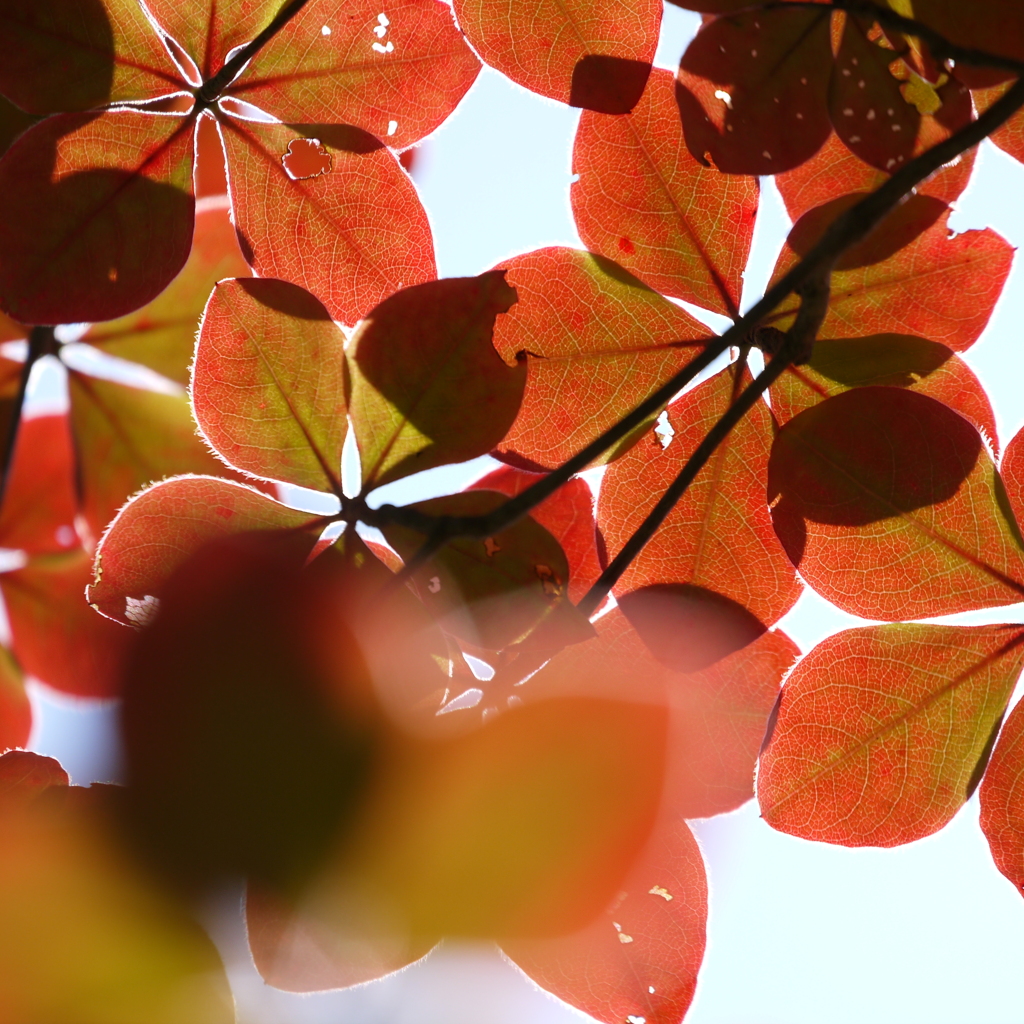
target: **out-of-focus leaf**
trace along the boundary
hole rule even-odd
[[[287,508],[249,486],[214,477],[189,476],[162,481],[138,495],[121,510],[100,543],[96,557],[95,579],[88,591],[88,600],[103,614],[121,623],[142,626],[154,616],[159,606],[155,595],[177,566],[213,537],[262,529],[300,531],[307,527],[315,528],[319,521],[312,515]]]
[[[232,466],[256,476],[340,493],[341,454],[347,427],[344,389],[345,338],[324,306],[313,296],[294,284],[272,279],[221,281],[206,307],[193,368],[192,395],[194,414],[206,439]]]
[[[64,785],[56,768],[45,769],[53,778],[40,799],[5,801],[0,816],[0,955],[5,968],[0,976],[0,1017],[11,1024],[76,1021],[85,1024],[232,1024],[235,1018],[231,992],[215,947],[200,928],[158,890],[118,842],[101,811],[101,793]],[[32,779],[25,779],[22,786],[33,792]]]
[[[980,787],[980,822],[996,866],[1020,891],[1024,891],[1024,789],[1021,784],[1024,767],[1022,759],[1024,734],[1024,707],[1019,702],[1008,717],[996,744]]]
[[[655,69],[639,104],[630,115],[616,117],[588,112],[582,115],[574,144],[573,169],[579,177],[570,190],[579,235],[588,248],[613,259],[661,293],[672,295],[727,315],[738,314],[743,271],[749,251],[759,196],[756,179],[724,176],[695,162],[685,147],[671,73]]]
[[[231,471],[212,455],[197,434],[186,397],[139,389],[73,372],[69,376],[71,426],[77,454],[82,511],[94,537],[99,537],[126,500],[145,485],[176,473],[228,475]]]
[[[141,309],[120,319],[91,325],[82,340],[97,346],[112,355],[145,365],[182,385],[187,385],[201,315],[215,283],[225,278],[249,276],[250,270],[240,251],[226,201],[203,204],[197,211],[192,249],[187,262],[179,274],[158,297]]]
[[[791,217],[796,220],[811,209],[846,193],[873,191],[887,180],[889,175],[862,161],[833,134],[814,156],[800,165],[776,177],[776,182]],[[922,116],[913,153],[915,156],[946,138],[972,117],[970,95],[956,79],[952,79],[935,92],[942,105],[936,113]],[[976,151],[970,150],[918,186],[916,194],[934,197],[949,205],[965,190],[974,166]]]
[[[362,0],[341,9],[333,0],[312,0],[261,51],[227,92],[267,110],[283,121],[351,125],[373,134],[395,149],[405,148],[432,132],[455,108],[478,74],[481,65],[454,24],[450,7],[435,0],[396,0],[381,14],[381,4]]]
[[[819,335],[824,338],[849,337],[894,333],[925,337],[961,352],[974,343],[987,324],[1008,275],[1013,255],[1012,246],[991,229],[968,231],[950,238],[947,213],[889,259],[866,266],[835,272],[832,277],[828,311]],[[784,329],[791,323],[799,300],[788,299],[766,320]],[[778,280],[799,258],[787,244],[780,255],[772,280]],[[864,245],[878,245],[888,228],[884,223]]]
[[[584,480],[575,477],[558,489],[556,493],[531,510],[530,516],[551,533],[559,543],[567,558],[569,570],[568,593],[571,601],[578,602],[601,573],[601,566],[596,544],[596,529],[593,494]],[[472,485],[472,489],[496,491],[513,498],[543,477],[511,466],[504,466],[490,473]]]
[[[0,98],[0,156],[2,156],[18,136],[30,127],[37,121],[38,117],[27,113],[1,95]]]
[[[0,90],[23,109],[35,114],[83,110],[109,103],[145,99],[180,90],[185,85],[139,4],[129,0],[7,0],[0,11],[0,49],[6,55],[0,70]]]
[[[854,614],[876,619],[911,619],[1017,602],[1024,593],[1024,556],[993,465],[975,428],[942,403],[910,389],[870,386],[843,392],[797,415],[782,428],[775,441],[768,469],[768,496],[777,533],[804,580],[827,599]]]
[[[564,103],[610,114],[626,114],[638,102],[646,84],[657,45],[662,10],[660,3],[649,0],[627,3],[622,0],[562,0],[502,0],[498,3],[481,0],[454,0],[455,13],[470,42],[485,61],[522,86]]]
[[[785,685],[772,738],[762,756],[758,776],[758,797],[763,817],[773,828],[808,839],[852,846],[893,846],[924,837],[944,826],[968,797],[970,779],[1003,713],[1024,661],[1024,634],[1019,626],[960,627],[916,624],[897,624],[850,629],[827,638],[803,659]]]
[[[729,174],[774,174],[791,169],[814,155],[831,133],[826,92],[833,60],[829,38],[830,10],[782,8],[729,14],[706,23],[683,55],[678,77],[677,92],[687,146],[698,161]]]
[[[340,125],[300,125],[268,124],[225,117],[221,121],[231,170],[230,183],[235,221],[246,258],[260,276],[287,279],[314,293],[340,322],[353,324],[392,292],[436,277],[431,231],[415,188],[393,154],[374,137],[357,128]]]
[[[192,121],[175,116],[146,114],[124,108],[99,115],[71,114],[49,117],[21,135],[0,162],[0,306],[23,323],[54,324],[112,319],[144,305],[162,291],[186,262],[192,240],[194,217],[192,186]]]
[[[216,120],[207,112],[197,120],[196,137],[195,190],[197,199],[226,195],[228,191],[228,186],[224,150]],[[230,276],[243,276],[237,273]]]
[[[499,650],[523,638],[551,617],[566,618],[586,636],[590,627],[568,601],[567,590],[569,568],[565,553],[552,535],[535,521],[527,517],[486,539],[455,538],[429,559],[412,575],[421,597],[444,630],[479,647]],[[503,495],[487,491],[470,491],[417,503],[414,508],[432,515],[482,515],[491,511],[505,500]],[[387,526],[384,530],[387,541],[408,562],[424,544],[424,535],[403,527]]]
[[[498,448],[502,458],[527,469],[551,468],[573,455],[630,410],[697,354],[710,334],[708,329],[607,258],[567,248],[548,248],[503,262],[508,281],[516,290],[519,302],[496,325],[494,344],[500,355],[511,365],[520,353],[527,354],[528,382],[518,418]],[[609,452],[604,461],[625,452],[647,429],[643,426]]]
[[[860,158],[875,167],[891,172],[912,157],[921,119],[919,111],[903,97],[900,84],[888,69],[896,57],[892,49],[885,49],[869,38],[872,21],[848,14],[829,83],[828,97],[831,120],[838,136]]]
[[[37,555],[23,568],[0,575],[0,584],[11,627],[13,649],[24,671],[62,692],[83,697],[113,697],[118,693],[120,660],[130,632],[97,614],[86,602],[85,589],[92,575],[92,558],[80,548],[63,554]]]
[[[784,423],[800,412],[826,398],[854,387],[874,385],[909,388],[942,402],[969,420],[994,446],[998,447],[994,413],[982,385],[968,365],[946,346],[922,338],[893,334],[885,334],[862,338],[845,338],[817,341],[810,363],[789,367],[772,389],[772,411],[778,421]]]
[[[351,412],[361,460],[364,490],[445,463],[465,461],[486,453],[501,441],[517,416],[526,380],[526,368],[521,362],[508,367],[495,350],[493,340],[497,318],[516,303],[516,293],[505,281],[505,272],[497,270],[472,278],[459,278],[422,284],[393,295],[371,312],[352,338],[350,364],[352,376]]]
[[[739,628],[737,635],[752,640],[789,610],[801,592],[793,567],[775,535],[764,495],[764,482],[775,429],[770,410],[759,402],[718,448],[657,532],[625,571],[614,590],[619,597],[652,585],[683,584],[695,587],[687,616],[682,593],[664,623],[677,638],[698,641],[716,620],[721,622],[723,643]],[[734,368],[723,370],[673,403],[666,412],[671,435],[652,432],[606,471],[598,500],[598,525],[611,554],[617,553],[643,520],[715,422],[727,411],[734,393]],[[742,611],[761,624],[758,632],[751,633]],[[712,601],[717,593],[739,608]]]
[[[0,809],[12,803],[29,804],[53,786],[68,786],[70,777],[56,759],[25,750],[10,750],[0,756]]]
[[[311,913],[304,913],[268,890],[249,886],[246,899],[246,916],[249,945],[255,965],[266,983],[278,989],[295,992],[313,992],[347,987],[377,979],[421,959],[433,945],[431,939],[412,941],[400,934],[389,934],[374,917],[372,907],[353,907],[350,919],[345,921],[339,908],[328,923]]]
[[[5,647],[0,647],[0,750],[25,746],[28,742],[31,730],[33,715],[31,706],[25,689],[23,672],[11,653]],[[0,807],[6,796],[7,791],[12,782],[12,766],[6,757],[0,757]],[[13,777],[20,780],[21,772],[15,772]]]
[[[622,890],[590,927],[558,939],[503,943],[504,952],[541,987],[605,1024],[642,1019],[649,1024],[679,1024],[692,1001],[705,944],[707,909],[707,884],[703,861],[696,841],[686,822],[663,815],[645,848],[622,884]]]

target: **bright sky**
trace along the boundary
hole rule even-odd
[[[1018,1024],[1023,1020],[1024,904],[993,866],[977,823],[976,798],[938,835],[895,850],[849,849],[809,843],[776,833],[761,822],[754,802],[729,815],[694,824],[708,864],[712,892],[708,952],[688,1024]],[[455,114],[423,147],[416,181],[432,222],[441,276],[478,274],[510,255],[553,244],[579,245],[568,201],[571,146],[579,113],[520,89],[487,68]],[[243,1024],[568,1024],[588,1019],[542,993],[489,949],[442,949],[398,976],[345,992],[302,998],[266,990],[249,964],[238,929],[221,925],[217,937],[231,966]],[[988,331],[965,357],[981,378],[995,406],[1002,444],[1024,423],[1024,359],[1019,326],[1024,320],[1024,291],[1018,262]],[[32,737],[33,748],[62,758],[78,784],[113,777],[117,760],[103,739],[114,734],[110,707],[73,705],[36,686],[34,693],[41,720]],[[1024,168],[986,144],[972,183],[951,222],[956,230],[992,226],[1017,246],[1024,240]],[[747,282],[749,302],[766,281],[788,224],[771,184],[766,185]],[[830,632],[860,623],[808,592],[782,624],[805,652]],[[454,491],[486,470],[486,459],[393,484],[380,499],[401,502]],[[657,64],[673,70],[698,22],[697,16],[668,7]],[[976,623],[1020,620],[1022,606],[942,620]],[[52,369],[40,376],[36,400],[50,402],[55,382]],[[79,742],[84,726],[96,742]]]

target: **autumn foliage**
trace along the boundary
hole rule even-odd
[[[216,950],[197,922],[210,895],[244,879],[250,951],[268,984],[299,992],[358,984],[410,964],[447,936],[491,939],[538,984],[601,1021],[675,1024],[687,1013],[703,955],[708,896],[702,858],[686,820],[728,812],[755,795],[770,826],[815,842],[893,847],[940,830],[980,785],[982,825],[998,869],[1024,890],[1024,713],[1007,708],[1024,660],[1024,625],[943,626],[914,620],[1021,602],[1024,586],[1024,436],[1001,446],[988,396],[962,357],[985,328],[1011,269],[1012,247],[991,228],[952,235],[946,223],[984,137],[1024,160],[1024,8],[1010,0],[905,3],[672,0],[706,15],[676,74],[654,68],[661,0],[399,0],[387,6],[316,0],[0,0],[0,546],[19,553],[0,578],[11,634],[0,660],[0,902],[0,1021],[231,1022],[232,1000]],[[410,150],[454,112],[484,63],[547,98],[580,108],[570,200],[584,251],[556,246],[514,256],[477,277],[438,280],[429,221],[407,169]],[[58,763],[25,750],[33,723],[25,677],[78,697],[120,698],[126,785],[74,787]],[[763,174],[774,176],[793,223],[764,298],[740,314]],[[808,586],[843,610],[880,623],[838,633],[803,655],[777,625]],[[462,492],[398,507],[378,501],[382,485],[487,454],[502,464]],[[67,365],[69,412],[23,418],[27,375],[44,356]],[[150,372],[153,389],[89,371],[95,350]],[[294,487],[320,492],[328,514],[294,508]],[[716,337],[683,304],[730,318]]]

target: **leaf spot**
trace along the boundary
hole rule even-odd
[[[125,617],[135,626],[142,627],[150,625],[155,619],[160,607],[159,599],[152,595],[146,595],[141,599],[126,597]]]
[[[379,42],[374,42],[372,45],[372,49],[376,52],[383,54],[394,52],[394,44],[390,41],[388,41],[385,46]]]
[[[626,1024],[646,1024],[646,1018],[639,1015],[634,1015],[630,1014],[625,1018]]]
[[[656,440],[660,445],[663,450],[667,449],[675,435],[675,431],[671,424],[666,411],[663,410],[656,422],[654,428],[654,432]]]
[[[654,986],[648,986],[648,993],[650,994],[654,994],[656,990]]]
[[[732,97],[727,91],[719,89],[715,91],[714,96],[724,102],[727,108],[731,110],[732,108]]]
[[[322,36],[326,37],[331,35],[331,30],[329,26],[323,24],[321,31]]]
[[[549,566],[542,564],[536,564],[535,569],[536,574],[542,585],[544,594],[548,596],[561,596],[563,592],[563,587],[561,582],[553,571]]]
[[[765,150],[764,152],[763,150],[762,156],[766,159],[770,160],[771,159],[771,155],[769,151]]]
[[[118,277],[118,271],[116,267],[111,267],[108,271],[108,280],[113,283],[117,281]]]
[[[619,238],[618,245],[619,249],[628,255],[631,255],[635,254],[635,246],[631,240],[627,237],[624,236]]]
[[[500,545],[495,541],[493,537],[489,537],[484,540],[484,546],[488,557],[493,557],[494,554],[502,550]]]
[[[293,180],[309,179],[330,172],[332,168],[332,157],[317,138],[300,138],[290,141],[288,150],[282,157],[282,164],[289,177]]]
[[[649,891],[649,894],[659,896],[668,902],[673,900],[673,895],[668,890],[663,887],[655,884]]]
[[[634,940],[632,936],[627,934],[624,932],[619,932],[618,936],[620,943],[625,944],[631,944]]]
[[[435,594],[439,593],[441,589],[441,582],[438,576],[434,576],[429,580],[427,588],[430,593]]]
[[[392,119],[388,121],[387,136],[393,136],[397,130],[398,126],[398,122]]]
[[[871,121],[875,119],[876,113],[873,108],[868,110],[867,115],[867,120]]]

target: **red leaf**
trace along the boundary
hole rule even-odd
[[[183,385],[188,385],[200,318],[215,283],[223,278],[249,276],[250,270],[240,252],[227,201],[208,201],[197,209],[192,249],[185,267],[164,291],[145,307],[121,319],[91,325],[82,340],[97,346],[112,355],[142,364]]]
[[[530,469],[553,467],[574,454],[630,410],[697,354],[711,331],[608,259],[568,248],[548,248],[506,260],[507,282],[515,288],[520,301],[496,325],[494,346],[509,365],[523,352],[529,357],[526,390],[518,418],[498,448],[501,457]],[[608,454],[611,459],[629,449],[646,428],[642,427]]]
[[[85,601],[85,589],[91,577],[92,558],[80,548],[64,554],[35,556],[24,568],[0,575],[0,583],[11,626],[13,651],[26,672],[62,692],[83,697],[110,697],[117,695],[120,658],[129,637],[128,631],[98,615]]]
[[[9,750],[0,756],[0,807],[9,807],[13,801],[30,802],[51,787],[69,785],[69,776],[58,761],[53,758],[24,750]],[[11,665],[5,653],[4,662]]]
[[[1021,777],[1024,770],[1022,763],[1022,740],[1024,736],[1024,705],[1018,703],[1008,717],[996,744],[980,787],[980,823],[989,845],[995,865],[1020,891],[1024,889],[1024,803],[1022,799]]]
[[[801,592],[792,566],[775,536],[764,495],[764,482],[775,429],[770,410],[759,402],[722,443],[661,527],[627,569],[614,589],[617,595],[665,583],[692,585],[730,599],[761,623],[761,631],[779,619],[794,603]],[[608,468],[603,479],[598,506],[598,524],[611,553],[616,553],[633,533],[717,419],[727,410],[734,392],[734,369],[725,369],[672,404],[666,413],[673,436],[669,439],[653,432]]]
[[[832,62],[829,34],[830,10],[779,9],[725,15],[705,24],[683,56],[676,90],[687,145],[697,160],[728,174],[775,174],[799,165],[819,150],[831,132],[826,93]]]
[[[829,600],[855,615],[878,619],[919,618],[1017,602],[1024,591],[1024,562],[1015,525],[1008,519],[994,467],[977,432],[951,409],[922,394],[900,388],[871,386],[846,391],[799,414],[782,427],[774,443],[768,473],[768,493],[776,531],[805,581]]]
[[[1015,0],[977,0],[967,6],[959,0],[914,0],[914,16],[934,28],[947,39],[955,40],[958,45],[983,51],[1018,60],[1024,60],[1024,12]],[[983,68],[976,69],[958,62],[956,74],[969,84],[975,84],[973,79],[965,76],[978,76],[978,84],[990,84],[993,79],[997,81],[1011,77],[1012,72]]]
[[[1019,161],[1024,160],[1024,115],[1019,110],[989,137],[995,145]],[[992,88],[979,90],[974,93],[974,100],[980,113],[983,112],[1004,94],[1010,86],[1000,85]]]
[[[413,185],[394,155],[372,136],[344,125],[276,125],[225,117],[221,122],[231,171],[230,182],[235,220],[247,258],[260,277],[277,277],[301,285],[321,299],[336,320],[352,325],[392,292],[436,277],[431,230]],[[284,160],[297,144],[301,152],[305,139],[317,139],[322,161],[311,177],[292,178]]]
[[[892,846],[919,839],[945,826],[969,795],[972,778],[1003,713],[1024,659],[1024,637],[1019,626],[958,627],[914,624],[899,624],[846,630],[823,641],[797,666],[783,689],[777,722],[758,773],[758,797],[764,819],[776,829],[805,838],[851,846]]]
[[[138,495],[121,510],[100,543],[96,558],[95,578],[88,592],[88,599],[102,614],[125,624],[141,625],[150,620],[158,607],[154,594],[180,563],[213,537],[255,530],[299,530],[319,523],[312,515],[288,509],[252,488],[220,478],[193,476],[162,481]]]
[[[995,419],[991,404],[980,382],[967,364],[944,345],[916,337],[888,334],[862,338],[835,339],[816,342],[810,363],[799,366],[790,366],[771,390],[772,412],[781,424],[824,399],[854,387],[877,385],[907,388],[929,396],[957,411],[976,427],[994,447],[998,447]]]
[[[1005,447],[1000,468],[1000,474],[1012,512],[1018,522],[1024,522],[1024,430],[1020,430]]]
[[[986,326],[1009,273],[1014,249],[993,230],[968,231],[950,238],[946,214],[893,256],[871,265],[833,273],[828,311],[819,336],[824,338],[851,337],[888,333],[923,336],[960,352],[971,346]],[[766,321],[785,328],[791,321],[799,301],[789,298]],[[782,251],[772,277],[777,280],[797,262],[797,256],[788,245]],[[893,221],[880,225],[874,239],[885,238]],[[865,245],[881,244],[869,238]]]
[[[23,109],[36,114],[82,110],[127,100],[143,100],[179,90],[185,85],[140,6],[130,0],[6,0],[0,13],[0,50],[6,55],[0,69],[0,89]]]
[[[699,847],[686,823],[663,815],[647,845],[623,882],[622,891],[590,927],[561,938],[529,942],[502,942],[505,953],[537,983],[556,996],[606,1024],[643,1020],[650,1024],[679,1024],[691,1003],[704,950],[707,909],[707,882]]]
[[[347,427],[344,383],[345,338],[317,298],[295,285],[271,279],[221,281],[207,303],[193,367],[192,395],[194,415],[207,441],[233,466],[255,476],[340,493],[341,454]]]
[[[661,4],[648,0],[631,3],[614,0],[556,2],[552,0],[503,0],[499,4],[480,0],[454,0],[455,13],[470,42],[485,61],[522,86],[564,103],[610,114],[628,113],[641,97],[656,50],[661,16]]]
[[[22,670],[6,648],[0,648],[0,750],[25,746],[28,742],[31,730],[33,715],[31,705],[25,690]],[[7,754],[0,758],[0,803],[8,799],[10,787],[27,779],[35,784],[35,779],[46,777],[46,773],[37,772],[36,763]],[[51,762],[50,758],[42,758],[37,755],[27,755],[39,761]]]
[[[505,272],[498,270],[475,277],[431,282],[401,291],[376,307],[353,335],[350,351],[351,415],[361,459],[365,490],[415,472],[484,455],[501,441],[515,419],[522,399],[527,372],[522,364],[505,365],[492,344],[497,319],[516,303],[516,292],[505,282]]]
[[[123,109],[96,115],[66,114],[45,119],[21,136],[0,161],[0,306],[24,323],[49,324],[103,320],[120,316],[150,301],[173,279],[187,259],[192,240],[194,216],[191,121],[176,116],[147,114]]]
[[[573,169],[580,177],[571,187],[572,206],[580,236],[589,249],[613,258],[656,290],[731,316],[738,314],[743,272],[749,252],[758,201],[758,185],[756,179],[728,177],[703,167],[691,158],[684,144],[672,76],[664,70],[654,70],[643,98],[631,114],[617,117],[588,112],[582,115],[574,146]]]
[[[398,150],[412,144],[436,129],[456,107],[479,73],[480,65],[453,22],[450,6],[433,0],[398,0],[388,6],[386,15],[379,14],[380,4],[363,1],[340,8],[334,0],[312,0],[264,47],[238,80],[230,86],[227,93],[257,105],[285,122],[345,124],[367,131]]]
[[[567,557],[569,572],[568,594],[571,601],[577,603],[601,573],[601,566],[596,544],[596,525],[594,517],[594,497],[585,480],[574,478],[558,489],[556,493],[531,510],[530,516],[555,537]],[[496,491],[513,498],[542,477],[510,466],[504,466],[488,474],[473,484],[471,489]]]

